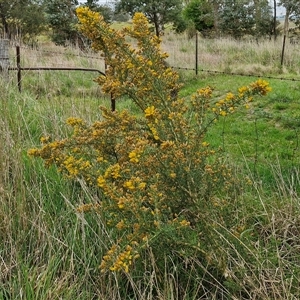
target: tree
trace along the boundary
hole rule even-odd
[[[4,38],[10,38],[10,34],[9,30],[8,19],[11,15],[11,8],[10,1],[0,0],[0,15],[2,26],[3,34]]]
[[[273,27],[272,32],[274,36],[274,40],[278,39],[277,38],[277,5],[276,0],[273,0]]]
[[[105,21],[107,22],[111,22],[113,17],[113,12],[112,8],[108,5],[99,5],[97,0],[86,0],[86,2],[81,5],[89,8],[89,9],[93,11],[98,12],[103,16]]]
[[[186,7],[184,10],[184,15],[187,20],[191,20],[193,22],[195,29],[202,33],[202,34],[206,35],[209,30],[210,32],[213,27],[214,29],[214,22],[213,5],[211,1],[205,0],[192,0]]]
[[[255,35],[258,39],[258,37],[267,35],[270,36],[274,33],[274,22],[270,5],[269,6],[268,0],[255,0],[253,1],[254,5],[254,9],[255,29]],[[275,27],[276,29],[277,22],[275,23]]]
[[[254,15],[254,7],[253,3],[249,3],[249,1],[245,0],[225,0],[221,8],[220,15],[220,27],[222,32],[229,35],[233,36],[235,38],[240,38],[244,35],[253,35],[254,33],[255,20]]]
[[[271,10],[267,0],[192,0],[185,6],[184,13],[185,17],[193,22],[197,30],[205,34],[209,33],[213,30],[218,33],[221,33],[232,36],[236,38],[240,38],[244,35],[254,35],[258,37],[272,34],[272,28],[273,20]]]
[[[28,42],[32,41],[34,38],[44,30],[46,23],[44,15],[44,7],[42,1],[36,0],[17,0],[13,1],[5,0],[0,0],[0,16],[2,25],[3,37],[10,39],[17,38],[23,41]]]
[[[121,11],[129,13],[132,17],[136,12],[140,12],[144,13],[150,23],[154,25],[156,35],[159,37],[164,29],[164,25],[168,23],[172,23],[175,27],[175,28],[181,26],[183,21],[181,17],[182,7],[182,0],[162,0],[158,1],[154,0],[121,0],[116,3],[116,11],[119,12]]]
[[[52,30],[52,41],[59,45],[66,45],[68,41],[73,44],[77,44],[80,40],[80,36],[76,29],[77,19],[75,12],[76,7],[78,4],[78,0],[45,0],[46,5],[46,9],[47,19],[50,26]]]
[[[298,28],[299,26],[300,28],[300,7],[299,0],[281,0],[279,3],[279,5],[284,7],[286,11],[284,27],[284,34],[287,35],[289,27],[288,25],[288,21],[290,20],[294,22]]]

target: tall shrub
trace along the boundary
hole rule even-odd
[[[236,182],[220,151],[211,148],[206,139],[207,130],[220,119],[234,112],[240,106],[248,106],[254,95],[265,95],[270,89],[267,82],[259,80],[248,86],[242,87],[235,93],[229,93],[220,99],[213,99],[213,90],[209,87],[201,88],[188,99],[179,97],[180,86],[178,73],[165,64],[166,53],[161,52],[159,39],[149,31],[149,26],[144,14],[136,13],[133,19],[133,25],[120,31],[116,31],[106,24],[99,14],[82,7],[77,9],[77,14],[80,21],[79,29],[91,40],[94,49],[103,53],[107,63],[106,75],[96,79],[103,91],[116,97],[126,95],[140,108],[140,113],[135,115],[126,110],[112,112],[101,106],[102,119],[88,125],[84,120],[72,117],[66,121],[73,129],[72,136],[52,142],[50,137],[42,137],[43,144],[40,148],[29,150],[29,154],[44,159],[47,167],[53,164],[70,179],[82,179],[92,188],[98,190],[100,200],[77,207],[80,211],[100,213],[110,234],[111,246],[102,259],[101,266],[102,271],[119,271],[130,272],[149,259],[142,255],[146,249],[151,248],[157,263],[164,263],[165,255],[176,255],[183,258],[193,253],[208,261],[210,256],[203,241],[210,237],[205,220],[212,207],[219,209],[223,202],[216,203],[221,196],[227,194],[235,187]],[[126,35],[135,40],[134,45],[127,43]]]

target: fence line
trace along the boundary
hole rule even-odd
[[[256,77],[270,79],[286,81],[292,81],[296,82],[299,81],[300,83],[300,79],[296,78],[292,78],[276,77],[266,75],[258,74],[248,74],[229,72],[213,70],[202,69],[198,69],[198,71],[209,73],[217,74],[221,74],[233,76]],[[188,70],[194,71],[197,69],[193,68],[177,67],[171,67],[175,69]]]
[[[105,76],[105,73],[97,69],[91,68],[66,67],[21,67],[21,58],[20,49],[26,49],[25,47],[16,46],[16,61],[17,67],[8,67],[8,70],[17,71],[17,76],[18,88],[21,93],[21,84],[22,78],[21,71],[25,70],[32,71],[36,71],[36,70],[40,71],[44,70],[49,71],[78,71],[93,72],[97,72],[104,76]],[[292,81],[296,82],[296,81],[300,82],[300,79],[292,78],[276,77],[259,74],[246,74],[230,72],[219,71],[215,70],[199,69],[198,66],[198,58],[196,60],[195,68],[180,67],[176,67],[172,66],[170,67],[179,70],[188,70],[195,71],[197,76],[199,71],[208,73],[229,75],[230,76],[236,76],[255,77],[287,81]],[[48,53],[64,55],[71,55],[73,54],[57,52],[45,50],[36,50],[41,52]],[[115,99],[111,93],[111,110],[114,111],[115,109]],[[86,58],[101,59],[96,57],[91,57],[74,54],[76,56]],[[198,57],[198,50],[196,46],[196,53]]]
[[[39,71],[43,70],[50,71],[58,71],[56,70],[63,71],[78,71],[93,72],[97,72],[104,76],[106,76],[107,75],[103,72],[97,69],[87,68],[79,68],[75,67],[71,68],[67,67],[21,67],[21,61],[20,46],[16,46],[16,60],[17,66],[15,67],[9,67],[8,70],[16,70],[17,72],[17,79],[19,92],[23,91],[22,90],[21,85],[22,78],[21,71],[24,70],[30,70],[34,71],[39,70]],[[111,96],[111,110],[115,112],[115,98],[112,93]]]
[[[41,52],[44,53],[48,53],[58,55],[56,54],[63,55],[73,56],[76,57],[87,58],[101,60],[105,60],[104,57],[94,56],[84,55],[72,53],[68,53],[64,52],[54,51],[38,49],[34,49],[30,47],[26,46],[19,46],[21,50],[22,49],[27,49],[33,51]]]
[[[199,72],[203,72],[217,74],[221,74],[233,76],[255,77],[271,79],[277,80],[290,81],[298,82],[300,79],[296,78],[291,78],[277,77],[259,74],[247,74],[241,73],[229,72],[214,70],[203,69],[199,69],[198,64],[198,55],[199,57],[198,50],[198,40],[196,36],[195,59],[195,66],[194,68],[175,66],[169,66],[171,67],[178,70],[185,70],[194,71],[197,76]],[[79,54],[69,53],[65,53],[56,51],[33,49],[29,47],[23,46],[19,46],[21,50],[22,49],[28,49],[44,53],[49,53],[57,55],[57,54],[61,55],[65,55],[77,57],[94,59],[101,60],[105,60],[104,57],[88,56]],[[26,70],[33,70],[33,68],[29,68]],[[47,69],[50,70],[50,68]]]

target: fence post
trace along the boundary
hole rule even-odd
[[[9,60],[9,40],[7,39],[0,39],[0,72],[2,76],[6,78],[4,79],[8,79]]]
[[[113,94],[113,93],[110,94],[111,106],[111,111],[113,111],[113,113],[116,109],[116,103],[115,98]],[[104,59],[104,64],[105,72],[106,74],[107,65],[105,57]]]
[[[19,92],[21,92],[21,72],[20,59],[21,61],[20,56],[20,46],[16,46],[16,55],[17,71],[17,80]]]
[[[194,46],[196,46],[195,51],[195,72],[197,76],[198,74],[198,32],[196,29],[196,42],[195,40],[196,45]]]
[[[283,42],[281,56],[281,66],[283,66],[284,56],[285,47],[286,39],[286,35],[284,34],[283,38]]]

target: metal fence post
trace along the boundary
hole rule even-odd
[[[196,33],[195,48],[195,72],[197,76],[198,74],[198,32],[196,29]]]
[[[21,67],[20,63],[21,59],[20,54],[20,46],[16,46],[16,54],[17,70],[17,80],[19,92],[21,92]]]
[[[113,94],[113,93],[110,94],[111,106],[111,111],[113,111],[113,113],[116,109],[116,103],[115,98]],[[104,58],[104,63],[105,67],[104,65],[105,72],[105,74],[108,66],[107,65],[106,58]]]

